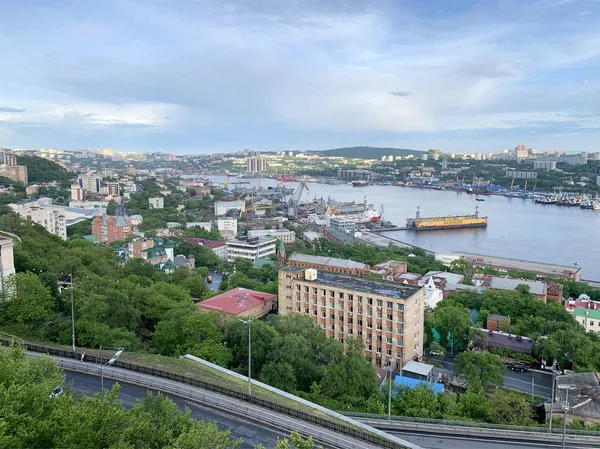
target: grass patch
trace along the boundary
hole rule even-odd
[[[519,392],[512,390],[504,388],[504,391],[514,396],[521,397],[525,397],[526,401],[530,404],[532,401],[532,395],[527,393]],[[533,398],[533,403],[534,405],[538,405],[547,402],[547,399],[538,396],[534,396]]]

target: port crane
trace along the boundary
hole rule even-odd
[[[296,218],[298,214],[298,209],[300,201],[301,196],[305,188],[308,192],[310,190],[304,181],[301,181],[292,193],[291,197],[287,202],[287,213],[289,218]]]

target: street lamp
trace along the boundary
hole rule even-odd
[[[572,386],[568,385],[558,385],[558,389],[561,390],[566,390],[565,397],[565,401],[561,403],[564,413],[563,429],[562,444],[562,449],[565,449],[566,427],[567,423],[567,414],[569,410],[569,401],[568,403],[569,390],[573,388]]]
[[[393,367],[392,369],[393,359],[391,358],[390,357],[388,367],[389,373],[389,377],[388,381],[389,383],[388,404],[388,420],[392,421],[391,420],[391,408],[392,388],[392,375]]]
[[[247,320],[240,319],[239,321],[245,324],[248,324],[248,393],[250,397],[252,395],[251,382],[251,323],[252,321],[250,315]],[[247,310],[250,311],[251,302],[245,297],[240,298],[236,305],[241,306],[245,301],[247,304]]]
[[[124,348],[117,348],[116,352],[112,357],[106,364],[102,364],[102,361],[100,366],[101,378],[101,387],[102,391],[104,391],[103,380],[103,376],[104,368],[113,364],[118,358],[122,353],[124,350]],[[100,350],[101,352],[102,348],[100,345]]]
[[[553,363],[552,368],[552,378],[551,399],[551,407],[549,427],[549,433],[552,433],[552,423],[553,409],[553,405],[555,401],[555,392],[556,374],[556,370]]]
[[[74,288],[72,271],[70,274],[70,279],[71,287],[70,285],[71,295],[71,318],[72,324],[72,347],[74,353],[76,351],[75,344],[75,330],[74,311],[74,307],[73,290]]]

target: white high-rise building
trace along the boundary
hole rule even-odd
[[[60,237],[66,240],[67,236],[66,225],[66,212],[64,208],[56,206],[52,207],[48,207],[32,202],[31,203],[13,204],[9,204],[9,207],[23,218],[30,220],[44,227],[47,231]]]

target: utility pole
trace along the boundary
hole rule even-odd
[[[70,275],[71,285],[71,302],[72,334],[72,349],[74,353],[76,351],[75,342],[75,331],[74,310],[74,302],[73,291],[74,287],[73,278],[72,271]]]
[[[555,379],[556,373],[553,365],[552,370],[552,378],[551,399],[551,407],[549,427],[549,433],[552,433],[552,428],[553,408],[553,404],[555,400],[554,391],[555,393]]]
[[[532,387],[531,402],[533,408],[534,402],[534,394],[535,386],[534,377],[532,377]]]
[[[388,420],[391,421],[391,408],[392,388],[392,359],[390,359],[389,364],[389,385],[388,406]]]

